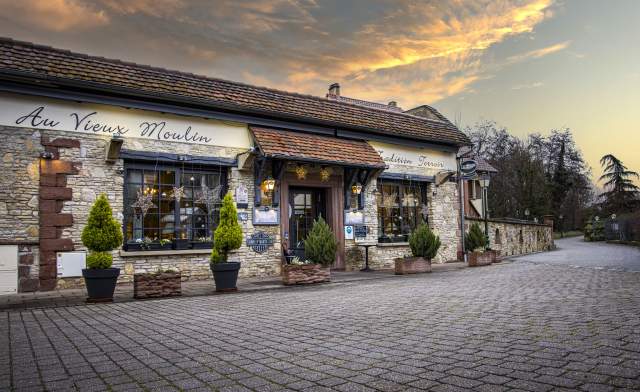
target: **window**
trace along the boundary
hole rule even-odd
[[[426,183],[415,182],[411,183],[389,182],[378,181],[378,188],[377,206],[378,210],[378,232],[379,242],[404,242],[408,241],[408,236],[419,224],[427,222],[427,190]]]
[[[183,249],[195,247],[192,243],[210,243],[213,231],[217,225],[219,216],[220,197],[226,184],[226,170],[215,168],[211,170],[193,170],[169,166],[162,166],[127,163],[125,167],[124,231],[125,237],[125,249],[140,249],[140,241],[152,241],[169,240],[173,249]],[[143,215],[140,209],[132,206],[136,201],[139,191],[151,195],[153,206]],[[174,196],[174,187],[184,187],[181,197]],[[206,196],[207,190],[211,195],[218,191],[217,200]]]

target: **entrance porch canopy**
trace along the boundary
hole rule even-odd
[[[376,150],[365,141],[345,139],[329,136],[268,128],[251,126],[250,130],[258,147],[260,159],[256,160],[254,167],[256,186],[260,185],[265,175],[264,171],[267,159],[272,161],[272,175],[277,181],[281,181],[286,161],[342,166],[344,170],[344,187],[345,195],[351,192],[351,186],[358,182],[365,186],[374,172],[384,170],[386,166],[383,160]],[[256,192],[256,205],[260,205],[260,192]]]

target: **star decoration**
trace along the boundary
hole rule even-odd
[[[156,208],[156,206],[153,202],[153,193],[145,193],[141,188],[137,192],[137,200],[130,206],[135,209],[139,209],[144,217],[150,208]]]
[[[185,195],[184,187],[183,186],[179,187],[175,187],[174,185],[173,190],[171,196],[174,199],[179,203],[180,203],[180,201]]]
[[[201,189],[198,193],[198,198],[194,201],[197,203],[202,203],[206,205],[209,213],[213,212],[213,208],[220,200],[220,195],[222,188],[221,184],[211,189],[206,185],[202,183]]]

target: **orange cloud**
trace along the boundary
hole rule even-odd
[[[25,26],[36,26],[40,29],[57,32],[73,30],[81,30],[90,29],[108,24],[110,20],[107,14],[102,10],[97,10],[78,1],[72,0],[0,0],[0,7],[5,14],[12,15],[12,19],[20,23]]]
[[[543,48],[534,50],[524,53],[512,56],[507,59],[509,63],[513,63],[522,61],[527,59],[536,58],[540,58],[550,54],[558,52],[567,48],[571,43],[571,41],[567,41],[560,43]]]

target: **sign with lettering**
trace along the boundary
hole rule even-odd
[[[261,207],[257,207],[253,209],[253,225],[278,225],[280,222],[280,212],[279,208]]]
[[[274,237],[271,235],[261,231],[258,231],[248,236],[246,242],[248,247],[249,247],[254,251],[258,253],[263,253],[270,247],[274,244]]]
[[[344,227],[344,237],[346,240],[350,240],[354,239],[354,233],[353,226],[349,225]]]
[[[389,167],[388,172],[402,171],[401,167],[409,167],[418,169],[425,172],[430,172],[434,174],[441,171],[456,171],[456,157],[454,152],[447,152],[435,150],[427,148],[414,147],[410,147],[374,141],[369,141],[369,144],[377,151],[384,161]]]
[[[216,146],[250,148],[252,144],[246,124],[184,116],[172,115],[151,111],[121,108],[116,106],[88,103],[84,103],[14,94],[0,93],[0,125],[9,126],[75,132],[96,135],[117,135],[121,137]]]
[[[363,225],[357,225],[353,227],[355,228],[355,237],[358,238],[366,238],[368,231],[367,226]]]
[[[237,208],[247,208],[248,206],[248,191],[247,187],[243,184],[240,184],[236,187],[235,192],[235,199],[237,206]]]
[[[358,210],[345,210],[344,213],[344,224],[347,225],[351,225],[364,224],[365,218],[364,214],[362,211]]]

